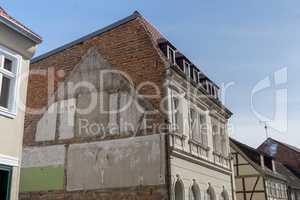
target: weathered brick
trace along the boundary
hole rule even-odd
[[[103,190],[83,191],[74,192],[56,191],[43,192],[21,193],[20,196],[20,200],[118,200],[116,199],[125,200],[166,200],[167,198],[165,187],[161,186],[157,186],[153,187],[140,187],[120,189]]]
[[[29,79],[27,102],[27,108],[41,108],[47,106],[49,93],[48,95],[48,73],[44,76],[32,74],[33,70],[54,68],[56,73],[55,80],[55,89],[57,89],[58,82],[64,80],[57,76],[57,72],[61,70],[65,71],[67,77],[68,75],[80,61],[82,57],[90,48],[95,47],[102,56],[106,59],[118,70],[120,70],[126,73],[132,78],[133,82],[136,86],[143,82],[151,81],[156,83],[160,90],[160,96],[156,99],[149,99],[155,109],[159,109],[159,104],[163,94],[162,87],[165,67],[164,62],[154,47],[148,32],[143,23],[142,19],[138,18],[100,35],[50,56],[37,62],[31,64],[31,73]],[[37,121],[41,118],[37,115],[31,115],[27,113],[25,123],[24,144],[29,145],[33,143],[36,125]],[[145,87],[138,91],[142,94],[153,94],[154,89],[150,87]],[[161,123],[163,120],[162,116],[158,114],[156,121]]]
[[[96,48],[99,54],[103,56],[115,69],[120,70],[128,74],[131,78],[135,86],[147,81],[154,82],[158,86],[160,95],[156,99],[150,98],[147,99],[154,109],[159,110],[161,100],[164,94],[163,86],[165,67],[165,62],[162,58],[150,35],[149,30],[145,26],[144,18],[137,18],[102,34],[47,57],[31,64],[31,71],[28,84],[27,109],[32,108],[40,108],[47,107],[48,101],[48,97],[53,95],[53,92],[48,95],[48,76],[51,71],[44,75],[37,75],[33,73],[36,70],[54,69],[55,73],[54,82],[54,91],[57,89],[59,82],[64,81],[70,73],[78,64],[89,49]],[[58,200],[63,199],[78,200],[94,200],[98,199],[109,200],[121,199],[134,200],[150,200],[167,199],[167,185],[147,187],[138,187],[114,190],[82,191],[75,192],[59,191],[35,192],[20,194],[20,199],[25,200]],[[35,139],[36,126],[42,115],[31,114],[27,113],[25,121],[24,146],[32,146],[62,144],[68,145],[74,143],[88,142],[102,140],[99,136],[83,138],[77,137],[66,140],[58,140],[42,142],[36,142]],[[165,116],[159,113],[153,115],[153,123],[165,123]],[[154,89],[150,87],[144,87],[138,92],[141,94],[153,94]],[[105,140],[129,136],[109,135]],[[63,78],[58,76],[59,70],[63,70],[66,74]],[[149,132],[146,134],[153,134],[153,132]]]

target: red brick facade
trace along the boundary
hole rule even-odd
[[[260,145],[258,149],[263,152],[275,158],[275,160],[277,160],[283,164],[291,167],[300,172],[300,153],[295,147],[291,147],[286,144],[284,144],[271,138],[268,138],[264,143]]]
[[[96,191],[86,191],[70,192],[60,191],[44,192],[28,193],[20,195],[20,199],[25,200],[115,200],[119,199],[124,200],[166,200],[167,196],[165,192],[165,188],[157,186],[157,187],[131,188],[114,190]]]
[[[54,77],[56,90],[58,82],[64,80],[57,77],[58,71],[63,70],[67,76],[79,62],[88,49],[95,47],[101,55],[111,63],[115,68],[128,74],[136,86],[143,82],[151,81],[160,87],[160,91],[159,98],[153,99],[149,99],[155,109],[159,109],[161,98],[164,96],[162,87],[164,78],[165,64],[163,58],[158,50],[158,47],[153,39],[153,31],[147,27],[144,19],[141,17],[133,20],[100,35],[64,50],[31,64],[31,72],[34,70],[55,68],[56,77]],[[42,108],[48,105],[48,97],[52,95],[48,93],[48,74],[44,75],[35,75],[31,73],[29,79],[27,101],[27,107],[32,108]],[[34,141],[35,126],[40,116],[27,114],[25,122],[24,145],[32,145]],[[153,88],[144,87],[139,90],[139,94],[154,94]],[[163,122],[162,116],[157,119],[158,121]]]
[[[114,68],[128,74],[136,87],[143,82],[154,82],[159,88],[160,95],[156,98],[146,99],[152,104],[153,108],[159,110],[161,100],[164,96],[163,85],[166,62],[158,48],[156,41],[159,34],[140,16],[105,32],[101,34],[46,57],[31,64],[31,72],[28,85],[27,106],[28,110],[30,109],[47,107],[49,98],[57,88],[60,81],[63,81],[80,61],[90,48],[96,48],[99,54],[105,58]],[[20,199],[26,200],[67,199],[80,199],[85,200],[104,199],[108,200],[113,199],[118,199],[137,200],[141,199],[150,200],[167,199],[167,185],[160,186],[133,188],[122,190],[85,191],[73,192],[62,191],[36,192],[20,194]],[[36,146],[54,144],[69,144],[99,140],[97,137],[91,138],[74,138],[60,142],[56,137],[55,141],[47,142],[36,142],[35,137],[36,127],[41,115],[33,115],[27,113],[25,121],[24,146]],[[55,70],[54,85],[54,89],[51,94],[48,94],[48,83],[51,69]],[[165,116],[159,112],[153,117],[154,121],[161,123],[165,123]],[[144,87],[138,91],[141,94],[154,94],[154,88]],[[44,75],[38,75],[34,74],[34,70],[44,70],[48,69],[48,73]],[[59,76],[61,70],[65,72],[64,78]]]

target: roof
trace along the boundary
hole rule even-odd
[[[112,24],[98,30],[80,38],[48,52],[39,56],[36,57],[31,60],[31,63],[35,63],[46,58],[65,50],[74,46],[82,43],[88,40],[100,35],[120,26],[138,18],[140,19],[146,29],[150,34],[149,34],[154,44],[158,46],[161,41],[163,41],[167,42],[171,44],[162,33],[144,18],[138,11],[134,11],[131,15],[120,20]],[[227,113],[229,113],[229,115],[232,115],[232,112],[219,102],[213,99],[210,99],[219,106]],[[168,62],[169,62],[167,58],[166,60]],[[214,84],[217,86],[215,83]]]
[[[291,188],[300,189],[300,179],[291,172],[287,167],[282,164],[278,162],[276,162],[276,171],[285,177],[289,184],[289,185]]]
[[[5,24],[9,27],[15,30],[33,41],[38,44],[42,42],[42,40],[41,36],[40,36],[24,25],[23,24],[12,17],[0,6],[0,22],[4,23]]]
[[[102,34],[111,30],[121,25],[140,17],[140,18],[145,26],[145,27],[150,34],[152,38],[156,45],[160,44],[158,43],[166,42],[176,49],[175,45],[174,45],[168,40],[166,38],[163,34],[143,17],[138,11],[134,11],[133,14],[114,23],[98,30],[80,38],[64,45],[32,59],[31,63],[34,63],[39,61],[59,52],[64,50],[81,43],[92,38]],[[196,67],[196,65],[192,64],[194,66],[200,71],[202,72],[202,74],[216,86],[218,87],[217,84],[216,84],[205,75],[204,74],[201,70]],[[190,62],[192,62],[191,61],[178,51],[177,56],[179,55],[182,56]]]
[[[295,152],[300,154],[300,149],[296,147],[291,145],[277,140],[270,137],[268,138],[267,139],[267,140],[262,143],[258,148],[259,148],[264,144],[270,142],[274,142],[282,145],[285,146]]]
[[[300,170],[299,166],[300,160],[300,149],[291,145],[285,143],[274,139],[273,138],[269,138],[263,142],[258,148],[258,150],[262,153],[272,156],[277,160],[284,164],[286,168],[288,168],[295,175],[300,178]],[[292,157],[295,159],[288,159]]]
[[[281,143],[294,151],[298,153],[300,153],[300,149],[296,147],[286,143],[281,142]],[[280,142],[279,141],[279,143],[280,143]]]
[[[60,52],[71,47],[72,47],[85,41],[91,39],[95,37],[111,30],[126,23],[135,19],[140,16],[141,16],[139,12],[135,11],[133,14],[114,23],[98,30],[93,32],[78,39],[64,45],[60,47],[54,49],[46,53],[36,57],[31,60],[31,63],[34,63],[44,59],[50,56]],[[155,33],[158,35],[160,34]]]
[[[81,43],[85,41],[93,38],[111,30],[117,27],[127,23],[140,17],[147,30],[150,34],[152,38],[153,41],[157,44],[162,40],[163,40],[167,41],[163,35],[163,34],[158,31],[153,25],[146,20],[145,19],[138,11],[134,11],[133,14],[130,15],[120,20],[105,27],[95,31],[91,33],[73,41],[62,46],[54,49],[46,53],[36,57],[31,60],[31,63],[34,63],[46,58],[57,53]]]
[[[280,174],[273,172],[271,166],[269,165],[265,165],[265,168],[261,167],[260,158],[260,152],[256,149],[251,147],[236,140],[232,138],[230,138],[230,142],[236,146],[248,159],[250,159],[252,166],[262,173],[267,175],[270,176],[284,180],[286,180],[285,177]],[[266,161],[272,161],[272,158],[266,155],[263,156],[268,160]]]

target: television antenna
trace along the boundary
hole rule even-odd
[[[260,119],[259,123],[264,125],[264,126],[266,137],[267,140],[269,137],[268,129],[270,128],[268,125],[268,121],[261,121]]]

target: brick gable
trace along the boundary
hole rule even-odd
[[[135,86],[139,85],[140,83],[149,81],[154,82],[159,86],[160,92],[159,98],[153,99],[149,99],[155,109],[159,109],[161,99],[163,95],[162,85],[164,77],[165,63],[152,37],[152,33],[146,28],[145,21],[142,17],[138,17],[130,21],[106,32],[63,50],[40,60],[36,61],[31,64],[31,70],[28,87],[27,104],[27,108],[40,108],[47,107],[49,98],[56,89],[59,82],[64,80],[68,75],[80,61],[83,55],[91,48],[96,48],[99,53],[116,69],[126,73],[131,77]],[[25,121],[24,143],[27,144],[33,142],[35,129],[37,122],[40,118],[40,115],[33,115],[27,114]],[[139,92],[142,94],[153,94],[154,90],[150,87],[143,87]],[[53,79],[55,84],[53,90],[48,93],[48,79]],[[47,74],[43,75],[37,75],[33,72],[37,70],[48,70]],[[66,74],[62,79],[59,75],[62,70]],[[162,121],[162,118],[156,120]]]
[[[273,157],[277,160],[281,162],[281,163],[294,169],[299,172],[300,172],[300,151],[299,153],[296,149],[292,148],[285,144],[270,138],[268,138],[265,142],[261,144],[258,148],[260,151],[265,153]]]

